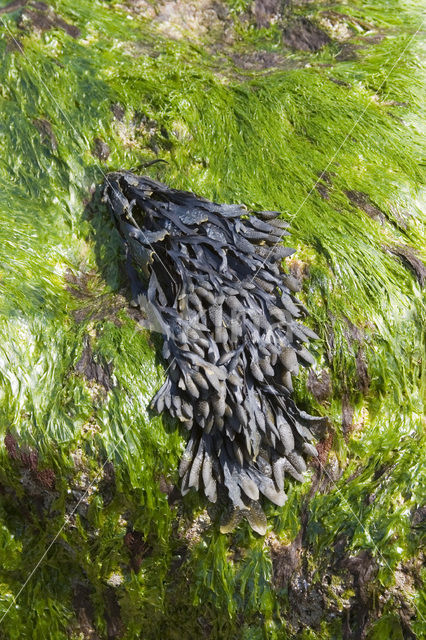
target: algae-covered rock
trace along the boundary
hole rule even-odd
[[[1,2],[0,133],[0,634],[1,639],[152,638],[369,638],[421,638],[426,634],[423,576],[425,457],[424,414],[424,216],[422,212],[420,44],[421,6],[413,2],[348,2],[343,5],[268,2],[56,1]],[[220,496],[214,505],[192,492],[180,495],[178,470],[187,438],[173,418],[151,412],[149,403],[167,379],[158,336],[147,330],[148,318],[132,304],[121,241],[97,187],[109,173],[123,168],[180,191],[200,194],[210,202],[245,203],[248,211],[278,211],[290,226],[295,254],[286,259],[287,281],[311,315],[304,322],[320,336],[310,346],[316,364],[294,379],[293,399],[302,412],[329,417],[303,485],[284,478],[285,505],[276,506],[264,499],[246,503],[245,513],[230,511]],[[309,46],[309,33],[317,33],[321,46]]]

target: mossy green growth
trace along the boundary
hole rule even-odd
[[[424,390],[424,300],[421,287],[425,239],[421,200],[421,83],[419,77],[418,4],[402,1],[298,6],[296,14],[321,24],[327,10],[349,24],[351,55],[342,60],[342,43],[335,41],[317,53],[291,51],[282,44],[280,23],[257,31],[251,19],[238,25],[240,13],[249,12],[252,2],[228,2],[234,37],[224,51],[170,35],[155,15],[134,10],[134,3],[50,1],[50,23],[40,27],[22,6],[1,14],[0,104],[2,109],[0,167],[0,432],[5,445],[0,447],[0,639],[123,638],[341,638],[345,623],[356,633],[359,601],[368,614],[363,628],[371,639],[397,638],[409,628],[420,639],[425,631],[425,595],[421,587],[420,548],[424,541]],[[328,373],[329,389],[313,397],[312,375],[302,374],[296,388],[298,401],[308,410],[330,416],[330,425],[319,446],[321,464],[310,468],[311,481],[299,486],[288,483],[289,502],[281,509],[266,504],[270,528],[263,540],[243,525],[227,537],[219,533],[220,507],[206,513],[204,499],[192,495],[176,500],[172,490],[185,437],[167,418],[152,415],[147,405],[165,375],[158,348],[161,341],[138,324],[128,303],[120,241],[95,190],[108,170],[137,167],[158,156],[169,162],[145,170],[153,177],[221,202],[242,202],[254,209],[278,209],[290,223],[296,254],[287,266],[304,281],[301,296],[311,313],[309,322],[319,334],[315,374]],[[240,69],[232,53],[255,54],[276,52],[284,62],[269,69]],[[56,16],[81,29],[77,38],[69,34]]]

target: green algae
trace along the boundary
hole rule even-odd
[[[342,621],[356,600],[351,574],[332,557],[339,544],[346,558],[368,551],[377,570],[374,586],[386,601],[382,617],[371,612],[370,638],[401,637],[400,597],[412,608],[411,631],[422,638],[426,608],[417,567],[425,524],[415,515],[424,503],[424,301],[416,275],[384,247],[406,245],[425,257],[423,220],[418,198],[423,179],[421,171],[419,48],[414,34],[419,25],[419,9],[414,3],[384,2],[335,5],[331,9],[371,25],[353,31],[357,57],[339,62],[336,42],[316,54],[284,50],[277,25],[257,31],[250,22],[236,26],[235,51],[278,50],[291,61],[291,68],[248,71],[187,40],[168,39],[153,22],[113,2],[78,3],[59,0],[50,4],[59,15],[82,30],[76,40],[58,28],[41,33],[17,28],[18,11],[2,15],[0,89],[2,149],[0,159],[0,432],[13,438],[0,452],[0,638],[49,638],[108,637],[317,638],[342,638]],[[269,535],[283,549],[303,530],[302,564],[294,569],[297,580],[308,584],[299,601],[309,603],[325,573],[333,575],[337,585],[322,593],[323,621],[293,616],[295,583],[277,585],[278,565],[269,545],[242,525],[231,535],[220,535],[217,514],[198,532],[193,526],[205,505],[194,495],[169,506],[163,483],[177,482],[177,466],[184,439],[176,427],[149,413],[146,406],[164,377],[154,341],[128,312],[119,241],[101,205],[89,202],[91,189],[108,169],[135,167],[157,155],[170,163],[146,170],[154,177],[222,202],[244,202],[248,207],[281,210],[293,229],[290,244],[299,248],[292,269],[308,273],[301,295],[311,312],[310,322],[322,339],[317,343],[318,371],[325,367],[331,375],[332,395],[319,403],[306,389],[306,376],[297,384],[297,396],[307,409],[330,415],[330,451],[324,455],[320,489],[288,484],[289,500],[282,509],[268,505]],[[94,361],[110,373],[110,388],[90,379],[79,366],[89,339]],[[404,596],[395,581],[401,566],[412,566],[413,593]],[[102,162],[92,154],[96,137],[108,143],[111,155]],[[342,398],[355,408],[350,429],[341,427]],[[329,4],[297,8],[298,15],[320,16]],[[235,21],[250,3],[231,2]],[[373,32],[383,39],[369,44],[366,38]],[[336,602],[337,621],[326,618]],[[359,362],[364,360],[368,376],[363,378]]]

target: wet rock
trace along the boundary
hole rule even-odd
[[[328,187],[324,184],[320,182],[316,183],[316,188],[322,199],[327,200],[329,200],[330,196],[329,195],[329,191]]]
[[[423,506],[418,508],[412,513],[411,522],[411,526],[414,528],[419,528],[424,527],[426,530],[426,506]]]
[[[343,86],[349,88],[351,87],[351,84],[342,80],[338,78],[332,77],[330,75],[329,80],[331,81],[337,85],[339,86]]]
[[[117,594],[113,587],[108,587],[104,594],[105,609],[104,613],[107,629],[107,640],[114,640],[122,636],[124,629],[124,625],[121,614],[121,609]]]
[[[244,70],[265,70],[275,68],[287,68],[292,66],[286,58],[279,53],[268,51],[259,51],[240,53],[232,53],[230,56],[235,65]]]
[[[329,398],[332,392],[331,377],[329,373],[326,369],[323,369],[318,376],[312,368],[309,372],[307,386],[308,389],[314,396],[319,402],[323,402]]]
[[[18,10],[23,8],[27,3],[28,0],[14,0],[11,2],[4,7],[0,7],[0,15],[11,13]]]
[[[35,471],[34,475],[38,483],[44,488],[52,491],[55,487],[56,475],[53,469],[46,468]]]
[[[4,443],[8,454],[11,459],[16,461],[20,459],[19,447],[17,441],[13,435],[8,431],[4,438]]]
[[[107,392],[113,388],[112,373],[112,364],[97,362],[93,356],[90,340],[90,336],[86,335],[84,341],[83,351],[80,359],[77,363],[75,367],[76,372],[84,376],[89,381],[93,381],[102,386]]]
[[[351,403],[347,393],[344,393],[342,399],[342,428],[344,436],[346,437],[349,435],[353,428],[354,408]]]
[[[14,37],[8,37],[6,47],[6,51],[12,53],[16,52],[23,53],[23,44],[21,38],[12,36]]]
[[[52,7],[43,2],[20,3],[23,8],[18,21],[18,27],[22,29],[38,31],[42,33],[51,29],[60,29],[72,37],[77,39],[80,35],[80,31],[78,27],[67,22],[58,14],[54,11]]]
[[[97,275],[93,272],[80,271],[75,274],[68,269],[63,276],[66,283],[66,290],[82,305],[72,312],[75,320],[78,324],[90,321],[109,320],[117,326],[120,326],[120,321],[117,317],[118,312],[122,310],[126,303],[124,295],[116,294],[107,294],[99,292],[98,280]],[[137,317],[141,317],[141,312],[139,312]],[[89,206],[86,213],[89,215]]]
[[[268,27],[274,23],[281,17],[282,1],[280,0],[255,0],[252,10],[255,20],[257,28]]]
[[[370,384],[370,376],[368,371],[368,367],[365,354],[363,347],[361,343],[357,352],[355,364],[356,366],[356,371],[358,379],[358,388],[365,396],[369,390]]]
[[[352,575],[354,588],[356,593],[356,597],[352,599],[349,614],[346,618],[343,630],[343,636],[344,640],[363,640],[365,637],[371,609],[374,607],[374,580],[377,574],[378,566],[376,561],[369,550],[362,550],[355,556],[348,556],[344,557],[340,564],[341,567],[348,570]]]
[[[284,42],[289,48],[300,50],[314,52],[318,51],[325,46],[331,43],[331,39],[328,34],[315,24],[308,19],[304,17],[296,20],[288,25],[284,30],[283,35]]]
[[[415,249],[406,245],[394,245],[390,247],[385,247],[386,251],[400,259],[401,262],[413,273],[421,287],[424,287],[426,280],[426,267],[422,260],[419,258]]]
[[[372,203],[368,194],[361,192],[353,190],[349,190],[344,192],[348,198],[353,205],[358,208],[362,210],[371,218],[378,221],[383,225],[385,221],[385,215],[376,205]]]
[[[117,120],[121,122],[124,119],[125,111],[124,107],[119,103],[115,103],[111,105],[111,110],[114,116]]]
[[[80,582],[75,582],[73,586],[73,604],[77,619],[74,631],[82,635],[85,640],[100,640],[100,637],[97,633],[95,626],[95,613],[92,601],[93,589],[89,587],[86,583]]]
[[[342,62],[347,61],[351,61],[356,60],[358,54],[357,53],[359,47],[350,42],[345,42],[340,46],[340,50],[337,54],[335,58],[338,61]]]
[[[39,119],[34,119],[33,123],[39,132],[42,143],[47,145],[51,147],[52,151],[57,151],[57,140],[53,132],[52,126],[48,120],[41,118]]]
[[[109,145],[100,138],[95,138],[93,143],[92,154],[96,157],[102,161],[106,161],[110,154],[110,149]]]
[[[131,568],[137,573],[140,569],[144,558],[152,553],[152,547],[147,543],[142,533],[135,530],[129,530],[124,537],[124,543],[128,550],[130,555]]]
[[[115,496],[116,492],[116,484],[115,469],[113,463],[108,460],[102,467],[103,471],[103,475],[102,479],[99,484],[99,492],[102,497],[104,505],[106,506],[111,503]]]
[[[321,586],[312,584],[306,580],[303,576],[296,576],[293,577],[289,591],[289,598],[290,612],[289,619],[294,629],[301,630],[307,627],[314,629],[319,629],[323,617],[325,606],[325,600]]]
[[[301,542],[301,535],[298,535],[294,541],[287,545],[281,544],[275,540],[271,545],[271,555],[273,570],[273,575],[274,585],[276,589],[287,589],[292,578],[296,571],[300,568],[302,547]]]

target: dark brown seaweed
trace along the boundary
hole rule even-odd
[[[296,286],[291,277],[282,270],[281,260],[293,251],[277,243],[288,226],[275,212],[248,213],[241,205],[222,205],[210,202],[191,193],[172,189],[151,179],[122,171],[107,175],[103,194],[126,247],[127,264],[134,300],[148,313],[153,329],[164,334],[163,356],[169,364],[166,381],[152,401],[152,407],[161,412],[165,409],[184,424],[190,435],[179,469],[183,495],[192,488],[202,491],[211,502],[216,502],[219,491],[226,494],[234,510],[242,511],[256,531],[265,533],[266,522],[258,502],[260,493],[279,506],[285,504],[284,479],[285,473],[300,481],[306,468],[303,455],[316,455],[311,427],[322,420],[299,410],[292,399],[292,375],[297,374],[300,365],[309,366],[314,359],[304,345],[316,333],[295,321],[306,316],[306,310],[293,295]],[[229,522],[221,528],[229,530]]]

